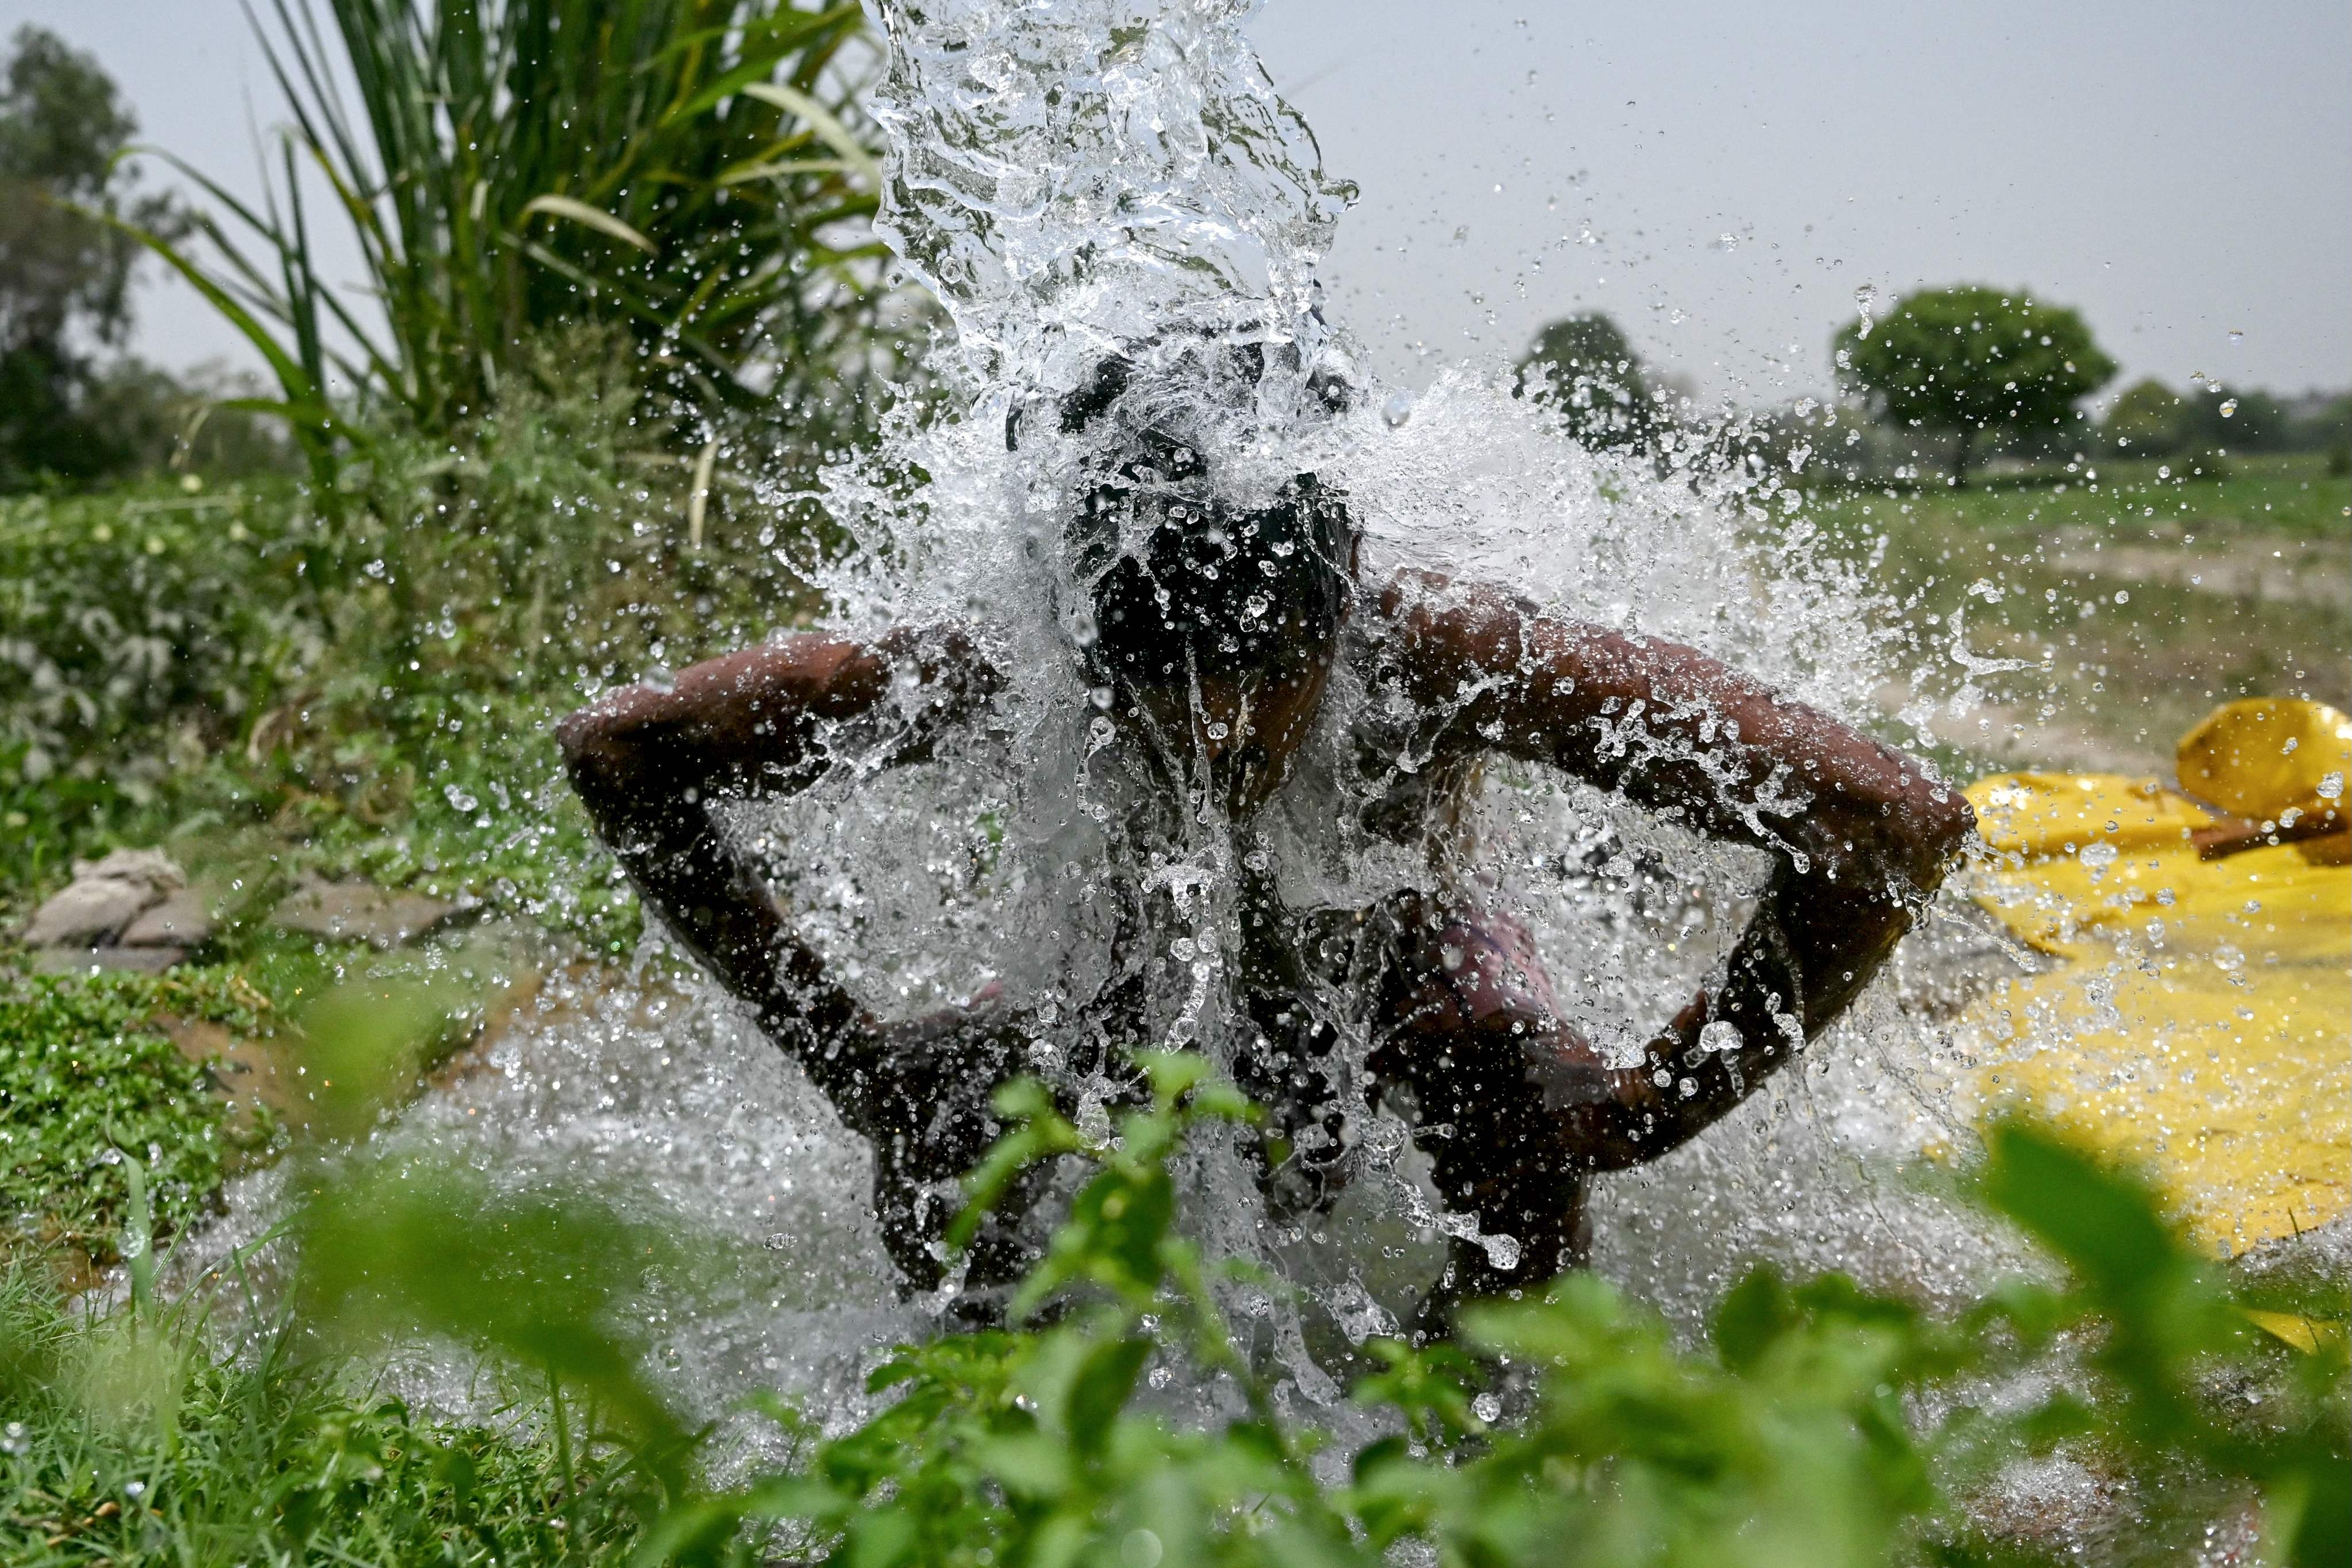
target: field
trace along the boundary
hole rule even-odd
[[[2,686],[0,914],[19,915],[62,883],[71,858],[158,842],[230,897],[201,965],[163,977],[11,978],[0,946],[0,1126],[8,1132],[9,1235],[0,1238],[0,1557],[22,1563],[660,1561],[688,1527],[716,1530],[707,1561],[747,1561],[795,1539],[858,1562],[1036,1562],[1055,1539],[1095,1542],[1087,1561],[1139,1561],[1139,1536],[1176,1562],[1372,1562],[1396,1534],[1444,1542],[1449,1561],[1549,1562],[1537,1542],[1674,1529],[1702,1561],[1738,1561],[1736,1520],[1801,1533],[1832,1503],[1857,1532],[1850,1561],[1886,1561],[1915,1529],[1945,1542],[1936,1562],[2030,1562],[1973,1539],[1949,1497],[1988,1432],[1962,1422],[1910,1434],[1878,1407],[2011,1364],[2055,1325],[2114,1318],[2125,1340],[2166,1345],[2160,1365],[2096,1362],[2097,1406],[2029,1410],[1999,1429],[2008,1445],[2062,1417],[2133,1488],[2149,1531],[2188,1530],[2252,1488],[2291,1500],[2341,1468],[2329,1361],[2293,1357],[2226,1304],[2241,1288],[2179,1249],[2143,1192],[2021,1132],[2009,1151],[2040,1174],[1980,1178],[1979,1198],[2074,1262],[2077,1287],[1946,1324],[1829,1281],[1750,1280],[1697,1351],[1598,1286],[1480,1322],[1484,1353],[1552,1357],[1546,1415],[1508,1432],[1472,1414],[1492,1364],[1402,1352],[1357,1386],[1423,1442],[1375,1445],[1346,1489],[1318,1482],[1305,1458],[1322,1436],[1280,1418],[1196,1285],[1202,1260],[1095,1221],[1066,1228],[1056,1266],[1094,1301],[1038,1332],[941,1342],[893,1365],[909,1397],[753,1491],[709,1493],[681,1462],[688,1446],[631,1371],[649,1351],[623,1335],[560,1374],[551,1356],[629,1283],[598,1271],[646,1250],[609,1216],[545,1207],[491,1223],[474,1188],[355,1191],[298,1222],[343,1227],[315,1256],[407,1258],[411,1295],[278,1312],[226,1360],[198,1301],[153,1300],[143,1271],[148,1248],[202,1222],[223,1175],[269,1158],[329,1167],[298,1120],[236,1120],[177,1048],[180,1023],[210,1023],[331,1066],[335,1023],[313,1004],[388,965],[362,946],[294,938],[257,916],[305,871],[483,900],[492,919],[547,930],[582,958],[625,954],[636,926],[556,774],[546,727],[588,685],[756,633],[800,602],[749,554],[750,524],[717,530],[708,554],[680,548],[677,479],[574,468],[551,482],[534,445],[522,490],[383,474],[375,505],[410,521],[331,553],[290,488],[160,489],[5,504],[0,559],[18,586],[0,635],[47,658],[47,675]],[[2035,762],[2163,772],[2176,733],[2222,697],[2287,692],[2347,705],[2349,494],[2320,459],[2266,459],[2214,477],[2108,468],[2035,487],[1817,494],[1807,515],[1857,556],[1884,549],[1879,581],[1914,616],[1924,666],[1961,614],[1969,650],[2035,664],[1987,682],[1994,706],[1943,734],[1954,770]],[[415,1416],[316,1344],[342,1332],[463,1336],[519,1375],[484,1424]],[[1223,1365],[1265,1406],[1255,1423],[1198,1439],[1126,1406],[1142,1366]],[[2128,1411],[2200,1401],[2210,1354],[2291,1414],[2283,1436],[2249,1448],[2201,1414],[2151,1427]],[[1102,1158],[1100,1214],[1174,1202],[1163,1164],[1185,1119],[1163,1108]],[[582,526],[530,537],[481,598],[479,540],[507,539],[546,492],[581,498]],[[2084,1204],[2120,1218],[2129,1247],[2081,1249],[2068,1216]],[[1528,1490],[1522,1478],[1612,1465],[1623,1489]],[[59,1299],[118,1261],[121,1299],[95,1312]],[[545,630],[562,605],[586,604],[597,642],[562,646]],[[2324,1543],[2338,1521],[2289,1501],[2275,1518]],[[793,1520],[784,1537],[727,1533],[754,1506]],[[2136,1270],[2173,1281],[2145,1301],[2122,1281]],[[2200,1479],[2163,1500],[2155,1488],[2188,1465]],[[444,532],[431,519],[464,508],[479,528]],[[1692,1472],[1688,1442],[1729,1445]]]
[[[2316,454],[2231,459],[2225,475],[2181,474],[2158,463],[2097,464],[2053,484],[1953,490],[1936,488],[1817,495],[1808,514],[1858,556],[1885,538],[1882,586],[1911,602],[1917,657],[1944,664],[1955,614],[1976,657],[2031,660],[2036,668],[1988,677],[1989,707],[1938,728],[1957,760],[1986,766],[2072,767],[2156,775],[2168,770],[2174,739],[2217,703],[2249,695],[2309,696],[2352,712],[2352,481]],[[1893,706],[1912,694],[1888,693]]]

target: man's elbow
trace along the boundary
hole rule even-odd
[[[1907,845],[1915,879],[1925,892],[1939,884],[1952,862],[1976,830],[1976,815],[1961,791],[1930,779],[1916,779],[1891,806],[1900,838]]]
[[[555,727],[555,739],[568,775],[575,789],[593,803],[628,793],[640,770],[632,721],[615,698],[625,694],[610,694],[562,717]]]
[[[1938,782],[1929,785],[1915,807],[1915,816],[1922,843],[1934,852],[1939,862],[1957,853],[1978,826],[1973,808],[1963,792]]]

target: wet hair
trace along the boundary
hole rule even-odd
[[[1125,421],[1068,523],[1063,542],[1069,581],[1087,589],[1095,636],[1083,652],[1095,678],[1132,687],[1183,686],[1192,680],[1281,679],[1303,673],[1328,657],[1344,617],[1355,524],[1339,494],[1311,473],[1296,474],[1265,506],[1243,510],[1214,497],[1208,455],[1162,420]],[[1131,359],[1113,355],[1058,402],[1059,428],[1067,434],[1084,434],[1113,413],[1142,374]],[[1265,350],[1256,343],[1196,350],[1202,390],[1254,393],[1265,374]],[[1318,377],[1304,383],[1317,413],[1344,409],[1349,389],[1335,377]],[[1008,447],[1017,443],[1018,413],[1008,419]]]

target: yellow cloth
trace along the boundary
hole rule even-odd
[[[1986,1054],[1976,1088],[1990,1103],[2024,1103],[2156,1172],[2207,1243],[2231,1252],[2332,1219],[2352,1206],[2352,876],[2340,837],[2258,849],[2201,862],[2189,836],[2214,820],[2194,801],[2155,783],[2108,776],[2006,775],[1982,779],[1968,790],[1992,859],[1976,896],[2021,940],[2063,961],[2051,972],[2009,983],[1974,1003],[1962,1021]],[[2181,775],[2217,805],[2262,821],[2340,803],[2352,721],[2316,704],[2231,704],[2194,729],[2182,745]]]

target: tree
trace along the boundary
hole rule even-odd
[[[1949,471],[1955,484],[1964,483],[1979,435],[2000,430],[2064,425],[2081,417],[2078,402],[2110,380],[2117,370],[2075,310],[2035,301],[2026,291],[1964,286],[1919,291],[1901,300],[1884,320],[1859,319],[1842,329],[1832,343],[1841,380],[1870,397],[1884,415],[1900,423],[1951,432],[1955,439]]]
[[[2158,379],[2147,378],[2134,384],[2119,395],[2101,423],[2101,434],[2124,455],[2167,456],[2179,451],[2188,437],[2189,415],[2180,395]]]
[[[1571,436],[1594,448],[1647,445],[1663,420],[1658,394],[1639,356],[1619,327],[1604,313],[1591,312],[1557,320],[1540,329],[1517,368],[1520,393],[1556,406]]]
[[[115,470],[132,459],[131,446],[92,413],[90,399],[101,375],[94,350],[121,344],[131,322],[129,287],[139,247],[131,238],[90,214],[110,212],[166,232],[174,225],[169,198],[137,193],[115,161],[137,126],[98,62],[36,26],[17,30],[0,79],[0,489],[45,474],[82,480]]]

